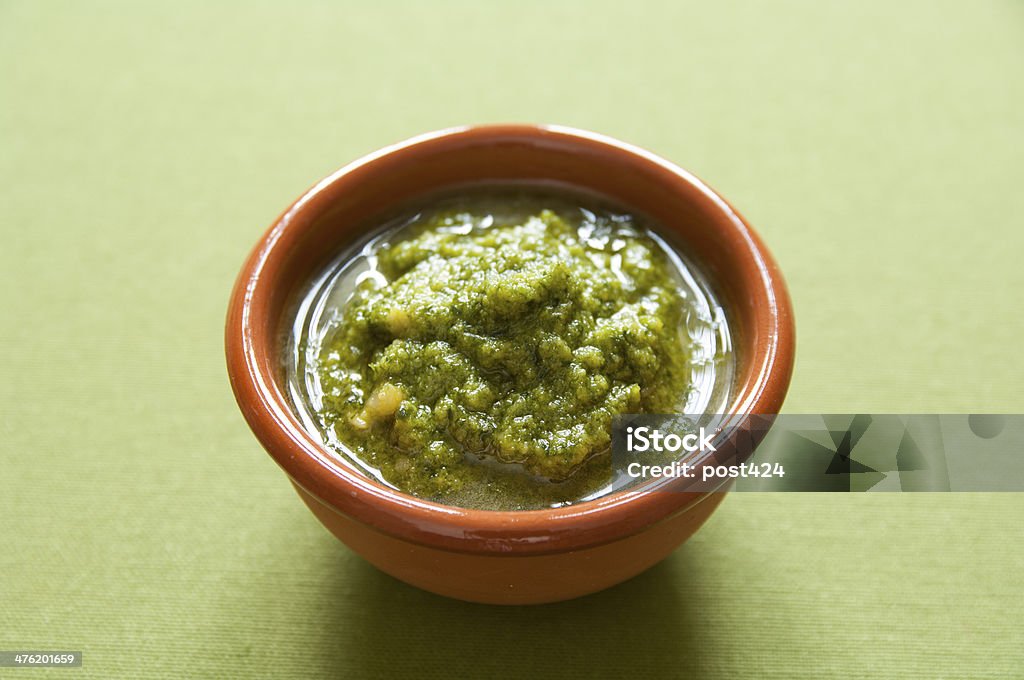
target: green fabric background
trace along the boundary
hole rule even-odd
[[[1024,677],[1024,495],[732,495],[698,536],[649,573],[605,593],[560,605],[512,609],[470,605],[419,592],[373,570],[323,531],[249,433],[234,404],[223,367],[222,325],[229,289],[246,252],[277,213],[310,184],[351,159],[412,134],[465,122],[551,121],[599,131],[652,149],[698,174],[730,199],[761,232],[788,276],[797,313],[799,348],[788,411],[1022,411],[1020,290],[1024,287],[1024,5],[1018,2],[380,2],[0,2],[0,343],[0,648],[81,648],[85,667],[50,671],[0,670],[4,677],[685,677],[707,678]]]

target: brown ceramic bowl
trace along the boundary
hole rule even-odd
[[[285,471],[304,502],[332,533],[382,571],[427,590],[470,601],[509,604],[538,603],[569,599],[617,584],[651,567],[692,535],[716,508],[725,493],[619,493],[565,508],[515,512],[471,510],[428,502],[384,486],[343,464],[299,423],[283,386],[281,327],[303,285],[381,215],[412,199],[467,183],[524,181],[561,184],[597,193],[648,216],[664,228],[665,236],[701,267],[726,310],[734,337],[737,366],[731,413],[778,413],[788,387],[794,355],[794,328],[789,297],[776,264],[756,234],[725,200],[689,173],[648,152],[599,135],[555,126],[504,125],[460,128],[424,135],[379,151],[350,164],[315,185],[287,209],[260,239],[240,272],[232,294],[225,328],[228,372],[239,407],[261,444]]]

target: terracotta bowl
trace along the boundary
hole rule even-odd
[[[470,510],[428,502],[391,489],[346,466],[299,423],[283,387],[281,329],[302,286],[345,247],[365,235],[366,225],[409,200],[465,183],[526,181],[561,184],[597,193],[648,216],[664,227],[665,235],[703,269],[727,312],[738,362],[731,412],[778,413],[788,387],[794,355],[794,328],[789,297],[778,268],[758,236],[723,198],[689,173],[648,152],[596,134],[552,126],[509,125],[460,128],[423,135],[355,161],[315,185],[289,207],[260,239],[240,272],[231,297],[226,326],[227,367],[237,402],[255,435],[290,478],[303,501],[332,533],[378,568],[406,582],[440,594],[475,602],[517,604],[564,600],[601,590],[647,570],[692,535],[720,503],[725,493],[616,493],[593,501],[558,509],[512,512]]]

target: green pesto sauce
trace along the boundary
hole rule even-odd
[[[477,201],[419,215],[400,233],[374,247],[376,275],[362,277],[322,343],[316,368],[323,397],[317,414],[323,426],[396,488],[426,498],[462,505],[508,508],[540,507],[575,500],[609,482],[612,417],[626,413],[676,411],[690,384],[689,343],[681,330],[686,298],[666,252],[633,218],[537,200],[504,220]]]

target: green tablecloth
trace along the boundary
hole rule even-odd
[[[798,361],[788,411],[1022,411],[1019,292],[1024,286],[1024,6],[1017,2],[781,3],[415,2],[343,3],[195,2],[0,2],[0,335],[6,362],[0,377],[0,649],[81,649],[82,669],[0,672],[13,677],[473,677],[1019,677],[1024,676],[1024,497],[1017,495],[732,495],[696,538],[652,571],[604,594],[553,606],[505,609],[463,604],[420,592],[376,572],[323,531],[252,437],[234,406],[223,367],[222,324],[228,292],[246,251],[273,217],[312,182],[358,155],[422,131],[469,122],[551,121],[600,131],[652,149],[706,178],[745,213],[777,255],[793,291],[799,331]]]

